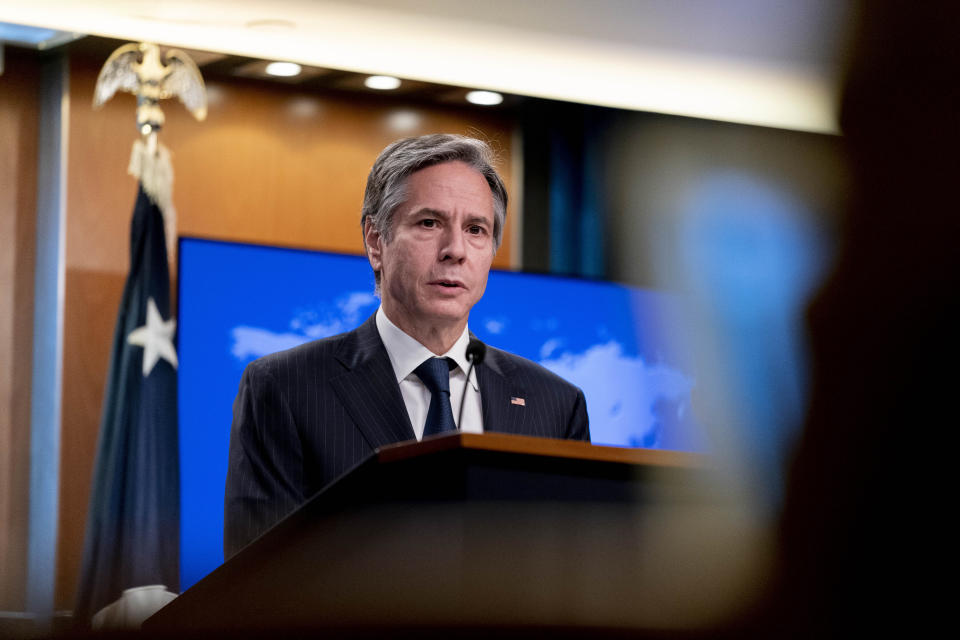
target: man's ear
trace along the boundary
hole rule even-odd
[[[376,272],[381,270],[381,247],[382,237],[368,218],[364,223],[364,237],[366,253],[372,269]]]

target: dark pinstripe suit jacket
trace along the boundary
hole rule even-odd
[[[235,401],[225,498],[224,551],[227,558],[331,481],[372,453],[378,446],[416,439],[389,358],[372,317],[353,331],[259,358],[245,369]],[[589,441],[588,421],[584,397],[579,389],[535,363],[489,346],[484,362],[477,369],[485,431]],[[524,398],[524,406],[510,402],[513,397]]]

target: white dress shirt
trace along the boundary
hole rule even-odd
[[[380,306],[376,314],[376,327],[385,346],[403,398],[417,441],[422,439],[431,398],[431,392],[413,371],[428,358],[438,356],[393,324]],[[466,357],[466,349],[469,342],[469,333],[467,327],[448,352],[439,356],[451,358],[457,366],[450,370],[450,399],[455,422],[459,419],[460,410],[469,362]],[[461,432],[479,433],[483,431],[480,393],[475,370],[470,374],[470,383],[464,402],[462,421],[458,426]]]

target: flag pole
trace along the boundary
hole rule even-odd
[[[137,128],[140,135],[134,143],[128,170],[139,182],[131,224],[130,266],[118,312],[101,420],[74,621],[80,629],[114,630],[139,628],[140,623],[178,595],[179,587],[179,513],[180,507],[177,385],[176,321],[171,315],[168,249],[175,248],[175,222],[172,195],[173,173],[168,150],[157,140],[165,121],[159,100],[176,95],[200,121],[207,115],[205,90],[198,69],[184,53],[169,49],[162,57],[158,45],[132,42],[114,51],[101,70],[94,93],[94,108],[101,106],[121,89],[137,96]]]

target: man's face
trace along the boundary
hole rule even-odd
[[[395,211],[392,223],[392,238],[388,243],[367,223],[365,230],[368,257],[373,268],[381,272],[381,297],[384,311],[397,326],[414,337],[436,330],[462,331],[472,307],[483,295],[493,256],[493,229],[494,211],[493,196],[485,179],[479,172],[459,160],[431,166],[411,174],[408,179],[406,201]]]

